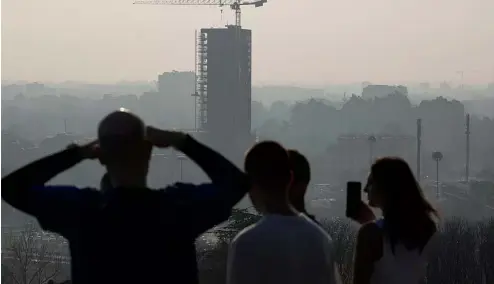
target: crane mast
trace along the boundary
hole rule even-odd
[[[234,0],[137,0],[132,4],[147,5],[167,5],[190,6],[217,6],[219,7],[228,6],[235,11],[235,26],[241,27],[241,6],[249,6],[260,7],[264,5],[268,0],[254,0],[250,1]]]

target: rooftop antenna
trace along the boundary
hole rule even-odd
[[[456,71],[456,73],[460,75],[460,88],[463,89],[464,89],[464,71],[460,70],[461,71]]]

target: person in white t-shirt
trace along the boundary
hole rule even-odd
[[[295,210],[289,203],[288,190],[292,179],[292,175],[287,151],[280,144],[270,141],[257,143],[248,153],[246,157],[244,167],[252,182],[252,186],[249,195],[256,209],[263,214],[263,218],[257,223],[243,230],[233,240],[229,251],[227,269],[227,284],[233,284],[328,284],[339,283],[339,279],[332,254],[332,243],[329,235],[304,214]]]

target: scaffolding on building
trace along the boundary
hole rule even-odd
[[[200,130],[205,130],[207,123],[207,117],[208,111],[207,107],[208,95],[208,81],[207,58],[207,42],[208,38],[207,34],[201,30],[197,35],[196,42],[196,68],[195,72],[196,76],[196,118],[199,131]]]

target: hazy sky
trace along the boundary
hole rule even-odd
[[[367,81],[376,82],[419,81],[461,81],[456,71],[464,70],[464,83],[482,83],[494,80],[494,0],[270,0],[261,8],[247,7],[243,9],[243,27],[253,29],[253,83],[289,83],[312,84]],[[124,80],[154,80],[159,72],[174,70],[194,70],[194,29],[223,25],[233,20],[233,12],[228,8],[206,7],[188,7],[133,5],[131,0],[2,0],[2,79],[9,80],[65,81],[70,80],[105,82]]]

